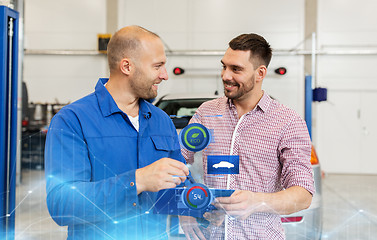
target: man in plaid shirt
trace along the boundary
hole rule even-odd
[[[256,34],[243,34],[230,41],[229,46],[221,61],[223,66],[221,74],[223,82],[225,96],[205,103],[197,111],[189,123],[197,122],[214,131],[214,140],[203,153],[204,182],[210,187],[237,190],[229,197],[220,197],[216,199],[215,206],[220,210],[204,214],[211,222],[210,226],[206,229],[200,228],[193,217],[180,217],[181,225],[188,239],[286,239],[280,216],[293,213],[309,207],[315,190],[312,170],[310,162],[311,148],[311,143],[306,124],[297,113],[269,97],[266,92],[262,90],[262,84],[267,72],[267,68],[272,56],[272,50],[264,38]],[[207,175],[207,155],[239,155],[239,174],[225,175],[221,178]],[[183,155],[189,163],[193,162],[193,152],[182,150]]]

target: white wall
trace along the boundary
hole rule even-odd
[[[328,101],[317,104],[317,124],[316,129],[317,149],[323,169],[328,172],[343,173],[360,173],[377,174],[377,158],[374,152],[377,145],[377,109],[374,105],[377,101],[377,55],[325,55],[318,57],[318,85],[328,87]],[[372,0],[348,1],[346,5],[342,0],[318,0],[318,47],[323,50],[334,49],[345,51],[357,49],[366,50],[377,50],[377,16],[375,12],[377,8],[377,2]]]
[[[119,22],[120,26],[131,25],[140,25],[158,33],[172,50],[221,50],[225,51],[230,40],[240,34],[254,32],[263,35],[274,49],[292,49],[304,39],[304,1],[298,0],[292,0],[281,2],[272,0],[262,1],[236,0],[232,1],[218,0],[167,0],[163,1],[153,0],[141,0],[137,1],[128,0],[119,2],[122,13]],[[169,57],[168,62],[168,72],[172,74],[172,69],[177,66],[193,70],[182,76],[170,75],[170,80],[161,87],[160,96],[170,92],[207,92],[212,93],[216,90],[223,91],[220,76],[221,65],[220,61],[222,56],[215,57]],[[265,80],[264,86],[267,92],[284,103],[296,109],[299,113],[303,114],[303,85],[304,81],[303,58],[299,56],[288,56],[284,57],[274,56],[270,66],[270,72]],[[288,70],[287,76],[279,77],[273,73],[273,69],[284,65]]]
[[[46,50],[50,49],[63,50],[93,50],[97,49],[97,34],[106,32],[106,0],[66,0],[62,1],[56,0],[25,0],[25,48],[35,50]],[[48,103],[65,103],[73,101],[93,91],[95,84],[99,77],[103,77],[107,76],[106,56],[75,56],[25,55],[24,62],[24,80],[28,85],[29,100],[33,102]]]
[[[254,32],[264,36],[274,49],[292,49],[304,39],[304,2],[300,0],[292,0],[280,2],[272,0],[262,1],[237,0],[233,1],[217,0],[163,0],[141,0],[137,1],[126,0],[118,2],[119,27],[135,24],[140,25],[159,34],[171,50],[226,50],[228,42],[234,37],[242,33]],[[25,0],[25,49],[82,49],[93,50],[97,48],[96,34],[106,32],[106,0],[61,1],[53,0]],[[25,60],[25,80],[29,87],[30,100],[36,102],[67,102],[72,101],[91,92],[98,77],[107,76],[106,58],[102,56],[38,56],[26,55]],[[168,60],[169,81],[161,86],[159,96],[172,92],[207,92],[222,91],[220,75],[221,63],[221,56],[209,57],[191,57],[171,56]],[[276,98],[303,114],[303,83],[304,75],[302,56],[275,56],[272,60],[269,73],[265,82],[265,90]],[[281,78],[273,74],[273,68],[282,66],[287,67],[288,73]],[[174,66],[180,66],[187,69],[187,74],[178,77],[171,74]]]

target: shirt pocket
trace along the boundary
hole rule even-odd
[[[175,146],[174,138],[169,136],[150,136],[156,150],[159,151],[171,152],[172,151],[177,150],[180,148],[177,146]]]

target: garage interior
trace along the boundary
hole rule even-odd
[[[102,37],[128,25],[139,25],[159,34],[165,44],[169,80],[160,85],[157,99],[167,94],[210,94],[224,92],[220,75],[222,58],[230,39],[239,34],[254,32],[264,36],[273,48],[273,57],[262,87],[267,93],[305,118],[307,113],[305,109],[305,76],[312,76],[311,89],[326,89],[326,97],[311,103],[311,135],[322,171],[322,228],[321,239],[375,239],[377,235],[377,161],[374,150],[377,146],[377,109],[374,105],[377,101],[377,72],[374,68],[377,64],[377,29],[376,0],[365,0],[345,2],[338,0],[291,0],[285,1],[227,0],[97,0],[15,0],[11,1],[0,1],[0,5],[6,6],[19,12],[18,125],[15,214],[15,239],[67,239],[67,228],[58,226],[50,217],[46,205],[44,165],[44,143],[49,122],[55,113],[64,106],[92,92],[99,77],[109,77],[106,54],[98,47]],[[184,74],[173,74],[176,67],[184,69]],[[280,68],[287,69],[283,75],[274,71]],[[182,235],[171,239],[185,239]],[[308,239],[298,235],[296,239]]]

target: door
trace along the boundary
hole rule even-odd
[[[375,154],[377,147],[377,107],[374,106],[377,101],[377,91],[360,91],[338,90],[329,91],[327,102],[317,103],[317,127],[316,131],[318,135],[317,148],[323,170],[327,172],[334,173],[377,174],[377,164]]]

